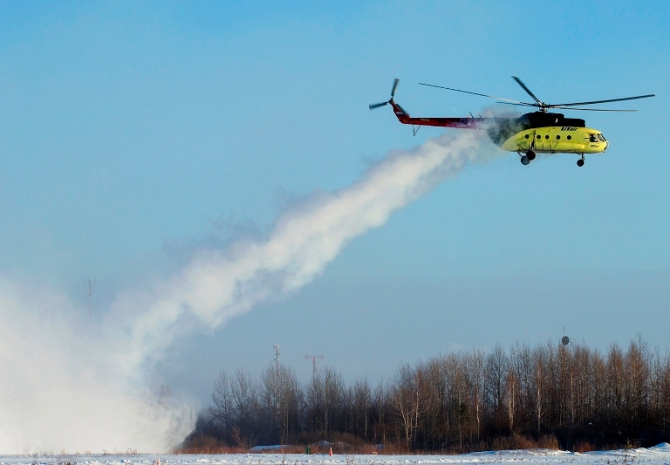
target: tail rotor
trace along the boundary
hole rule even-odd
[[[392,88],[391,95],[391,99],[388,101],[375,104],[370,104],[369,106],[370,110],[380,108],[390,103],[392,103],[394,98],[399,81],[397,77],[394,81]]]

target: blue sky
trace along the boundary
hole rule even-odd
[[[395,99],[416,116],[463,116],[484,111],[490,100],[418,86],[421,81],[526,101],[526,95],[509,76],[518,76],[545,102],[581,101],[654,93],[658,97],[606,107],[639,109],[638,113],[567,113],[602,131],[611,143],[605,156],[590,156],[581,170],[570,155],[547,157],[524,168],[515,154],[469,169],[394,215],[386,225],[354,240],[317,280],[283,302],[266,304],[210,333],[197,333],[175,345],[159,376],[205,400],[219,369],[261,371],[272,358],[272,344],[281,344],[282,359],[306,379],[310,366],[303,355],[316,352],[348,378],[389,376],[401,361],[414,361],[453,350],[558,340],[564,331],[575,339],[603,349],[613,342],[624,344],[639,334],[654,347],[669,348],[664,324],[670,299],[670,232],[667,85],[670,79],[670,5],[666,2],[395,2],[0,2],[0,275],[67,290],[74,300],[85,302],[84,280],[95,279],[94,308],[100,313],[121,288],[178,267],[184,252],[203,244],[221,244],[233,237],[261,235],[285,207],[315,191],[345,188],[390,150],[410,148],[443,131],[423,127],[414,138],[410,128],[399,124],[388,107],[371,113],[366,105],[387,99],[394,77],[402,79]]]

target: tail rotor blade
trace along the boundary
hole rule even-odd
[[[371,104],[369,105],[369,109],[371,110],[379,108],[384,106],[388,104],[390,102],[382,102],[384,103]]]
[[[391,97],[393,98],[395,94],[399,81],[399,80],[397,77],[394,81],[391,93]]]

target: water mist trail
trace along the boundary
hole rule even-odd
[[[316,278],[350,240],[386,222],[390,214],[427,193],[447,177],[455,175],[469,164],[487,161],[494,156],[483,149],[484,131],[465,131],[431,139],[411,150],[391,152],[353,185],[332,193],[316,193],[285,211],[277,219],[263,241],[237,241],[224,248],[199,250],[178,273],[148,288],[121,292],[109,309],[102,328],[89,338],[75,331],[66,316],[81,310],[61,293],[40,294],[0,278],[0,401],[0,453],[55,452],[65,449],[69,452],[136,449],[147,452],[164,451],[179,443],[194,426],[195,416],[191,407],[174,399],[161,399],[144,389],[147,374],[177,336],[202,326],[214,328],[247,311],[260,302],[285,297]]]

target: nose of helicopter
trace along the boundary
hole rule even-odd
[[[603,151],[606,151],[609,146],[609,142],[606,139],[602,133],[600,133],[599,136],[599,138],[603,144]]]
[[[590,141],[592,144],[595,143],[592,147],[598,147],[602,152],[606,151],[609,145],[609,143],[601,132],[597,132],[590,135]]]

